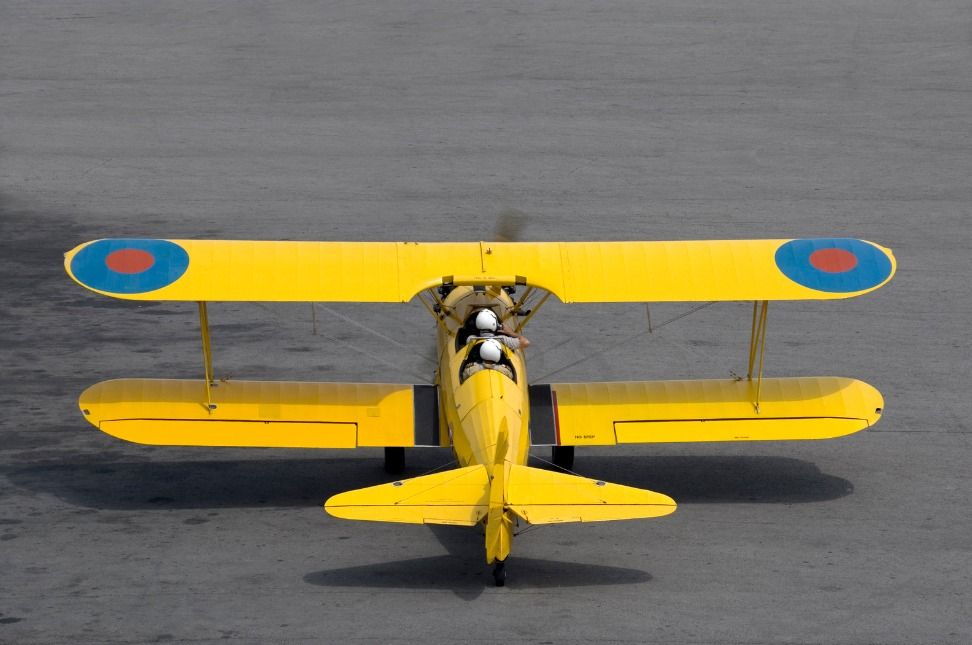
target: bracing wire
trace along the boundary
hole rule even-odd
[[[555,370],[549,372],[533,380],[535,382],[543,381],[554,375],[583,363],[590,359],[604,354],[627,344],[645,335],[650,334],[673,322],[680,320],[701,310],[713,304],[718,301],[711,301],[696,306],[686,312],[673,317],[650,329],[645,329],[609,345],[601,347],[597,350],[582,357]]]
[[[318,303],[314,303],[333,316],[342,320],[347,323],[365,331],[385,341],[407,350],[413,355],[426,362],[435,365],[434,361],[432,361],[427,357],[416,353],[411,345],[401,342],[347,316],[328,306]]]
[[[366,356],[374,361],[401,373],[407,374],[421,383],[426,383],[431,379],[426,375],[421,375],[404,368],[400,365],[391,361],[387,360],[353,344],[330,335],[325,332],[319,332],[320,336],[334,343],[341,345]],[[268,312],[279,320],[285,320],[274,309],[262,303],[256,302],[256,306]]]

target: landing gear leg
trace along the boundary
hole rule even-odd
[[[384,470],[389,474],[400,474],[404,471],[405,465],[405,451],[404,447],[384,447]]]
[[[505,586],[506,577],[505,560],[497,560],[494,565],[493,574],[495,586],[500,587]]]
[[[552,448],[551,459],[552,463],[563,470],[572,470],[574,462],[574,446],[553,446]]]

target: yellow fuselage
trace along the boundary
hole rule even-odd
[[[470,287],[457,287],[444,299],[441,323],[438,327],[438,361],[437,382],[439,389],[442,427],[447,429],[457,459],[462,466],[481,464],[491,473],[491,489],[490,512],[486,519],[487,536],[487,561],[504,560],[509,553],[514,516],[503,509],[506,491],[503,484],[512,464],[525,465],[529,455],[529,405],[526,369],[522,351],[504,350],[511,364],[515,380],[497,370],[487,369],[477,372],[463,381],[460,376],[473,344],[463,343],[457,347],[456,339],[463,322],[472,311],[485,307],[492,309],[507,326],[516,326],[512,300],[501,288],[489,287],[484,291],[475,291]]]

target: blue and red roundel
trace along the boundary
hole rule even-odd
[[[834,293],[845,293],[863,291],[881,285],[892,273],[892,264],[886,254],[874,245],[857,239],[841,238],[792,240],[781,245],[775,255],[775,261],[780,270],[791,280],[811,289]]]
[[[157,290],[178,280],[187,270],[189,263],[189,254],[180,246],[167,240],[151,239],[102,239],[85,246],[71,260],[71,270],[75,278],[86,286],[101,291],[120,294],[136,294]]]

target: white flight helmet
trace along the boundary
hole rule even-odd
[[[495,340],[485,340],[480,346],[479,352],[482,359],[487,362],[496,363],[502,358],[502,351],[500,343]]]
[[[476,313],[475,322],[476,329],[480,331],[495,332],[498,327],[498,320],[496,315],[492,310],[484,309]]]

